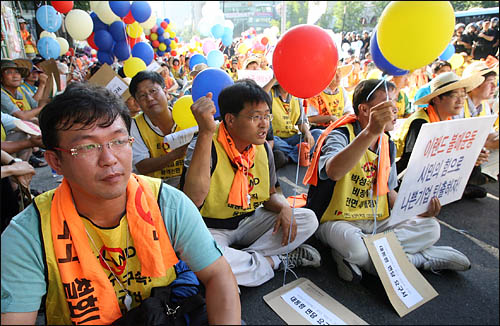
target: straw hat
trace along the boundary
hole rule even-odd
[[[208,67],[209,66],[204,63],[199,63],[195,65],[192,70],[189,74],[191,76],[197,75],[200,72],[208,68]]]
[[[492,67],[488,67],[488,66],[485,61],[476,61],[467,66],[464,70],[462,74],[463,78],[469,77],[474,75],[478,75],[483,76],[488,73],[492,71],[496,71],[498,68],[498,63],[494,64]]]
[[[465,88],[467,92],[477,87],[484,81],[484,77],[478,74],[465,78],[461,78],[452,72],[447,72],[439,75],[430,82],[430,88],[431,92],[430,94],[419,99],[413,104],[417,105],[428,104],[430,100],[440,95],[453,90],[461,88]]]
[[[243,66],[245,70],[249,64],[253,62],[256,62],[259,66],[260,64],[260,59],[258,57],[254,56],[250,57],[245,61]]]
[[[30,73],[32,68],[32,64],[30,60],[24,59],[14,59],[16,60],[8,59],[2,59],[1,62],[1,72],[2,74],[5,69],[13,68],[18,70],[21,75],[22,78],[26,78]]]

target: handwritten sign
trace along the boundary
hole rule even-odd
[[[426,212],[431,198],[438,197],[442,206],[461,198],[471,172],[495,119],[494,115],[469,119],[462,119],[423,124],[409,161],[406,173],[391,215],[390,225],[394,225],[410,217]]]
[[[115,76],[112,80],[108,82],[108,83],[105,87],[112,92],[118,96],[122,96],[122,95],[128,88],[128,87],[125,82],[122,81],[119,77]]]
[[[250,79],[255,81],[258,85],[262,87],[266,85],[272,78],[274,73],[273,70],[269,69],[270,70],[238,70],[238,78],[239,80],[244,79]]]
[[[346,325],[346,323],[313,299],[297,286],[295,288],[281,296],[284,301],[302,316],[308,320],[312,325]]]

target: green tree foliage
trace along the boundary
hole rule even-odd
[[[499,6],[497,1],[450,1],[455,11],[464,11],[473,8],[488,8],[495,7]]]

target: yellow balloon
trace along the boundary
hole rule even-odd
[[[244,54],[247,52],[248,52],[249,49],[247,45],[243,43],[241,43],[238,47],[237,49],[239,53]]]
[[[158,47],[159,50],[161,51],[165,51],[166,49],[166,45],[164,43],[160,43]]]
[[[172,31],[169,33],[170,37],[171,38],[175,38],[176,37],[176,33]]]
[[[150,37],[151,41],[154,41],[158,39],[158,37],[157,33],[151,33]]]
[[[146,65],[142,59],[135,57],[131,57],[125,61],[123,67],[124,72],[127,77],[132,78],[139,72],[145,70],[146,70]]]
[[[178,46],[176,42],[175,41],[171,41],[170,46],[171,49],[176,49]]]
[[[185,95],[179,99],[175,102],[172,110],[172,114],[174,122],[176,123],[180,130],[187,129],[198,125],[192,113],[191,108],[192,103],[193,105],[193,100],[191,95]]]
[[[384,57],[393,65],[402,69],[411,70],[420,68],[434,61],[445,49],[453,36],[455,21],[454,9],[449,1],[392,1],[384,10],[379,20],[377,32],[377,39],[379,47]]]
[[[128,35],[132,38],[137,38],[143,33],[143,29],[141,25],[136,21],[134,23],[127,25],[127,26],[126,30]]]
[[[461,54],[457,53],[456,53],[452,55],[452,57],[447,61],[451,64],[452,70],[455,70],[463,65],[464,61],[464,58]]]

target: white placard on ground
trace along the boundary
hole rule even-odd
[[[496,117],[490,116],[468,119],[461,119],[445,121],[434,123],[427,123],[422,126],[408,164],[407,170],[392,211],[390,225],[394,225],[408,218],[426,212],[431,198],[438,197],[442,206],[461,198],[471,172]]]
[[[245,79],[250,79],[255,81],[259,86],[264,87],[272,78],[274,73],[273,70],[269,69],[267,70],[238,70],[238,80]]]

